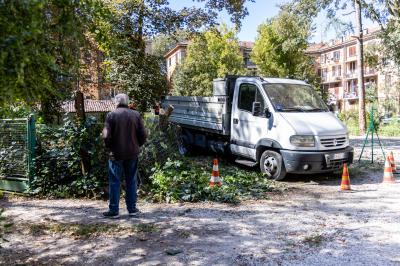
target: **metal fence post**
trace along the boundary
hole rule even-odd
[[[27,144],[28,158],[27,162],[28,166],[28,174],[29,182],[31,181],[35,174],[35,154],[36,140],[35,119],[33,115],[34,114],[30,114],[27,120]]]

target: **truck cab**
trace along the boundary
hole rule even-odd
[[[348,130],[328,108],[312,87],[303,81],[288,79],[243,77],[236,80],[232,103],[230,147],[232,153],[251,161],[255,163],[259,163],[261,171],[278,180],[283,179],[287,173],[314,173],[329,172],[341,167],[345,163],[351,163],[353,159],[353,148],[349,146]]]
[[[235,76],[229,76],[223,79],[215,79],[213,97],[181,96],[168,96],[162,102],[162,108],[169,106],[175,107],[169,120],[179,125],[182,129],[180,137],[180,151],[189,151],[190,147],[197,146],[217,152],[228,152],[237,157],[236,162],[250,166],[259,165],[261,171],[271,179],[280,180],[284,178],[287,173],[314,173],[331,172],[342,167],[344,163],[353,163],[353,148],[349,146],[349,140],[347,128],[328,108],[313,88],[304,81],[289,79]]]

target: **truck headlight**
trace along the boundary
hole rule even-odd
[[[315,141],[314,136],[304,135],[294,135],[290,137],[290,143],[295,146],[302,147],[314,147],[315,145]]]

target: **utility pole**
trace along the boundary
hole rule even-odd
[[[364,59],[363,54],[364,56],[363,49],[363,32],[361,12],[361,0],[355,0],[356,20],[356,29],[358,33],[357,36],[357,51],[358,51],[357,55],[358,77],[358,85],[359,107],[359,126],[360,132],[363,136],[365,134],[366,126],[365,102],[365,96],[364,73]]]

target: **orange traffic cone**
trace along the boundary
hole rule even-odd
[[[351,190],[350,184],[350,180],[348,171],[348,167],[346,163],[344,163],[343,168],[342,178],[341,185],[341,191],[350,190]]]
[[[388,158],[389,158],[389,161],[391,165],[392,171],[394,173],[398,172],[397,171],[394,159],[393,152],[391,151]]]
[[[214,159],[213,169],[212,174],[210,180],[209,186],[211,187],[215,186],[216,183],[218,186],[222,186],[222,182],[219,175],[218,162],[218,160],[216,159]]]
[[[383,182],[381,183],[394,183],[396,182],[393,175],[392,168],[390,162],[389,156],[388,156],[386,161],[385,162],[384,171]]]

